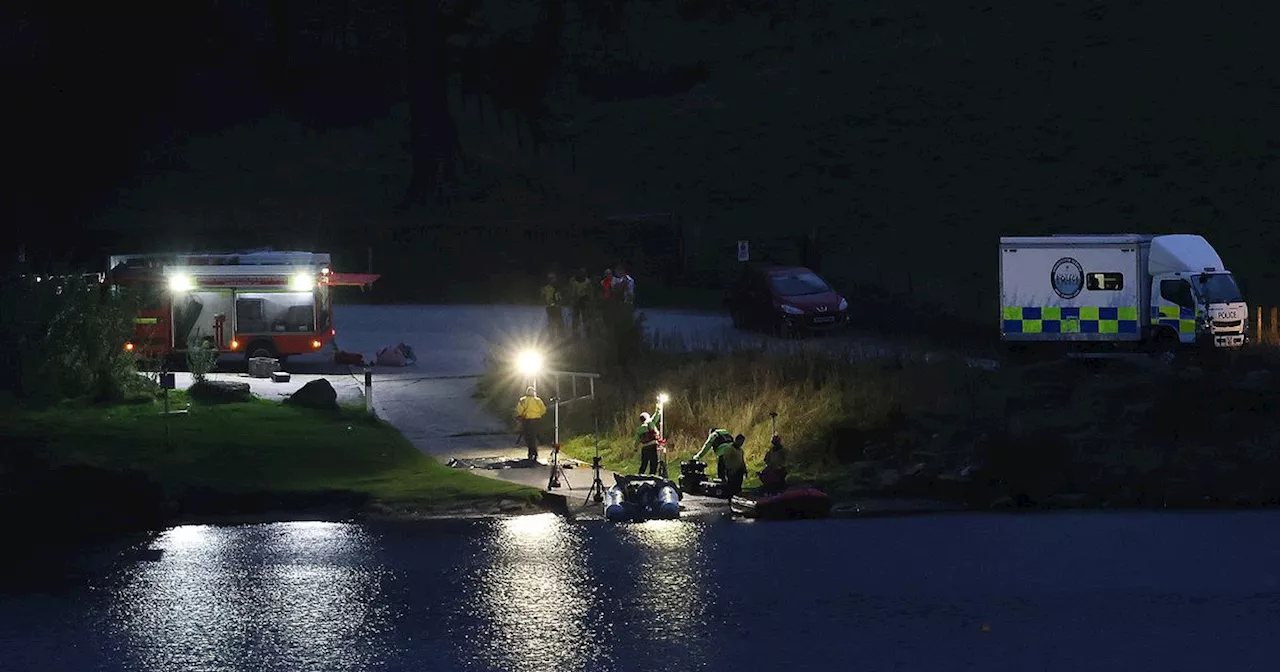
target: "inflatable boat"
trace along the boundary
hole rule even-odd
[[[626,476],[615,474],[615,484],[605,492],[603,503],[605,518],[611,521],[640,521],[654,519],[673,519],[679,517],[680,507],[680,492],[675,483],[665,478],[647,475],[636,475]]]
[[[825,492],[813,488],[799,487],[776,494],[766,495],[745,493],[731,498],[730,506],[733,513],[749,518],[778,520],[793,519],[821,518],[829,515],[832,507],[831,499]]]

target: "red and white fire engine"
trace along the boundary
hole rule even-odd
[[[112,286],[138,293],[142,301],[133,338],[124,348],[157,358],[183,352],[196,343],[216,348],[220,353],[280,359],[319,351],[335,337],[331,288],[338,286],[369,286],[378,275],[334,273],[327,253],[261,250],[236,253],[165,254],[118,255],[110,257],[108,279]]]

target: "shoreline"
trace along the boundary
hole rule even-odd
[[[585,516],[555,504],[522,503],[510,500],[496,503],[477,502],[423,509],[396,509],[377,507],[370,511],[330,507],[207,515],[181,516],[170,522],[164,529],[187,525],[233,526],[295,522],[365,523],[468,522],[505,519],[550,513],[574,522],[605,522],[603,516]],[[1189,512],[1213,513],[1267,511],[1280,509],[1280,503],[1176,502],[1162,506],[1101,504],[1047,504],[1035,506],[1001,506],[979,507],[951,501],[885,496],[834,501],[829,519],[867,519],[924,516],[947,514],[1029,515],[1056,513]],[[730,517],[751,520],[730,514],[726,499],[715,510],[683,515],[677,520],[704,520]]]

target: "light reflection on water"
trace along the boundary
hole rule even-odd
[[[164,533],[152,547],[164,550],[159,562],[139,564],[129,573],[110,609],[109,623],[119,628],[135,670],[250,669],[267,660],[277,667],[301,670],[365,669],[387,654],[385,647],[369,646],[390,630],[393,616],[381,596],[384,572],[368,558],[377,556],[373,541],[360,527],[345,524],[306,522],[235,528],[184,525]]]
[[[164,553],[155,563],[123,554],[89,585],[65,595],[20,594],[0,598],[0,670],[258,671],[329,670],[479,671],[574,670],[638,672],[670,668],[708,672],[765,669],[1041,669],[1046,670],[1273,669],[1279,599],[1275,567],[1280,566],[1280,515],[1152,514],[945,517],[768,524],[678,521],[623,525],[566,523],[550,516],[486,523],[345,525],[311,524],[176,528],[157,540]]]
[[[496,521],[485,548],[490,557],[474,578],[481,624],[471,647],[491,669],[520,671],[583,669],[607,669],[609,661],[604,644],[609,633],[596,627],[603,619],[591,617],[599,608],[602,596],[598,582],[593,578],[582,526],[569,524],[551,513]]]
[[[682,642],[691,646],[705,637],[707,624],[703,619],[712,596],[712,582],[702,556],[702,535],[699,527],[686,521],[665,520],[618,527],[623,546],[636,560],[630,583],[632,587],[632,603],[638,610],[636,627],[647,629],[650,642]],[[699,661],[693,659],[685,662],[692,666]]]
[[[619,526],[579,525],[548,514],[488,522],[444,557],[384,556],[384,546],[410,540],[394,532],[377,534],[352,524],[294,523],[241,527],[183,526],[166,531],[152,546],[164,552],[158,562],[134,564],[114,593],[105,619],[130,670],[234,669],[369,669],[399,658],[425,640],[448,645],[466,668],[516,672],[571,669],[607,670],[634,667],[636,646],[678,642],[689,653],[685,668],[702,668],[705,609],[714,599],[698,527],[678,520]],[[395,607],[405,592],[450,595],[450,599],[405,611]]]

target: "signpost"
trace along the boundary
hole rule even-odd
[[[170,440],[170,415],[169,391],[176,388],[175,374],[166,370],[162,370],[159,377],[161,386],[163,390],[165,434],[165,442],[166,450],[171,449]]]
[[[749,244],[747,240],[739,240],[737,243],[737,260],[740,262],[748,262],[750,257],[749,252]]]

